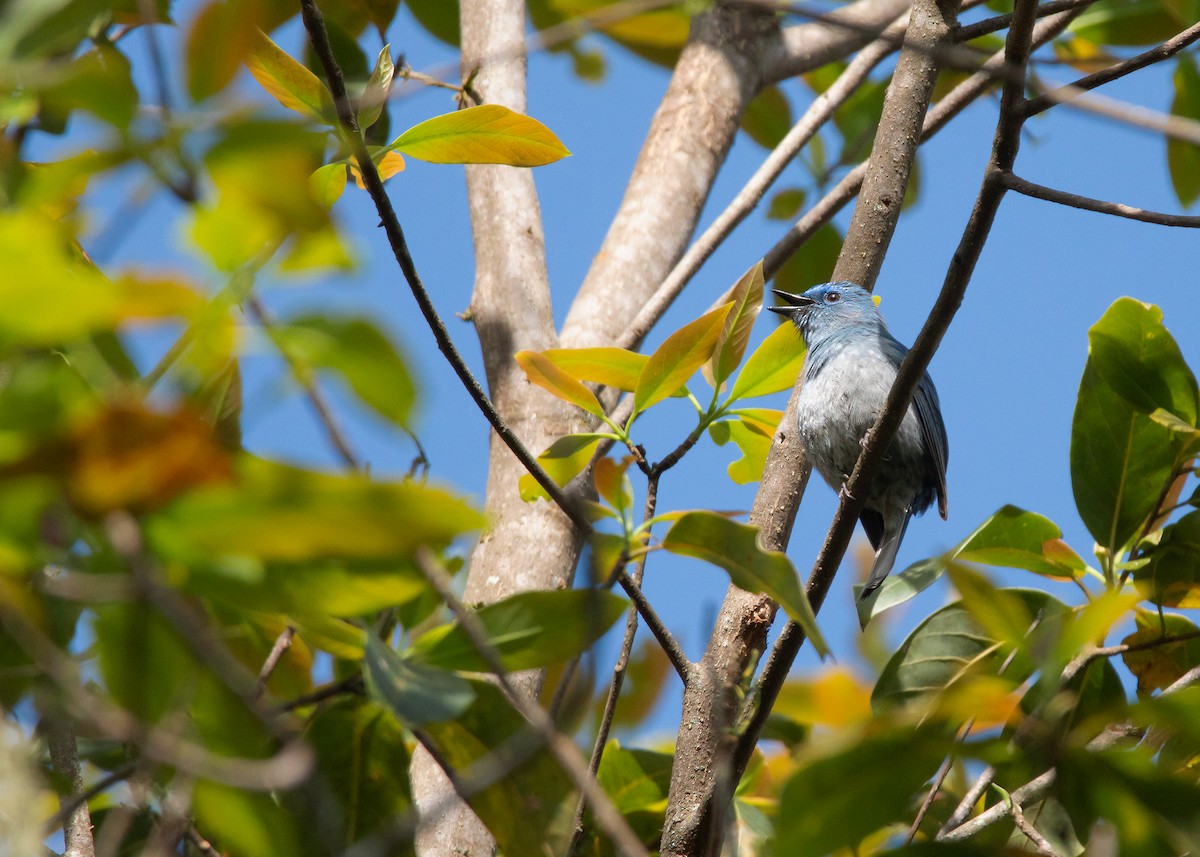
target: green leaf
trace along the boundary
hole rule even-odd
[[[930,731],[904,726],[867,732],[851,742],[812,742],[797,760],[797,771],[785,785],[780,799],[774,854],[796,857],[816,857],[854,847],[869,835],[894,822],[909,822],[926,784],[951,748],[949,740]],[[853,785],[849,788],[836,787],[838,783]]]
[[[741,127],[756,143],[769,150],[777,147],[790,130],[793,124],[791,107],[786,95],[776,86],[768,86],[759,91],[747,106],[742,116]]]
[[[191,810],[206,834],[218,843],[222,853],[268,857],[292,857],[306,852],[301,847],[296,821],[271,794],[237,788],[210,780],[198,780],[193,784],[191,794]]]
[[[586,650],[623,615],[628,604],[624,599],[605,591],[586,589],[534,591],[517,594],[480,608],[474,614],[486,631],[488,640],[500,656],[504,667],[511,671],[540,668],[567,660]],[[462,671],[487,672],[492,670],[458,621],[428,631],[417,639],[405,655],[411,663]]]
[[[457,46],[459,42],[460,25],[459,20],[459,3],[446,0],[405,0],[404,5],[423,28],[438,39],[448,44]]]
[[[733,440],[742,452],[742,458],[730,464],[727,471],[731,479],[737,484],[746,484],[757,481],[761,478],[765,464],[779,420],[783,415],[781,411],[766,409],[748,409],[740,411],[740,418],[727,422],[729,438]]]
[[[321,167],[311,174],[310,185],[314,198],[327,208],[331,208],[342,195],[347,183],[347,165],[342,162],[335,162]]]
[[[540,353],[577,380],[602,384],[627,392],[633,392],[648,359],[646,355],[616,347],[592,347],[594,348],[549,349]]]
[[[649,358],[634,392],[634,414],[639,413],[669,397],[690,378],[711,357],[722,331],[724,322],[734,305],[727,303],[681,328],[666,339]]]
[[[601,441],[605,439],[605,435],[593,433],[582,433],[563,436],[557,440],[537,457],[538,462],[556,484],[562,486],[581,473],[592,459]],[[521,498],[528,503],[538,499],[549,499],[547,494],[530,473],[526,473],[519,478],[518,485]]]
[[[254,49],[256,41],[255,15],[248,9],[252,4],[212,0],[196,16],[186,38],[185,57],[186,84],[189,96],[195,101],[202,101],[221,91],[232,82],[248,54]]]
[[[733,308],[726,318],[712,356],[704,368],[706,375],[714,387],[721,385],[736,369],[746,351],[754,322],[762,308],[764,285],[762,260],[743,275],[732,291],[731,298]]]
[[[829,650],[817,626],[813,611],[807,597],[802,591],[797,573],[784,553],[763,550],[758,543],[759,528],[732,521],[716,513],[705,511],[692,511],[684,514],[676,521],[663,539],[663,547],[675,554],[697,558],[718,566],[728,573],[733,584],[746,591],[764,594],[776,601],[803,630],[817,652],[824,656]]]
[[[806,200],[806,192],[800,188],[786,188],[777,192],[772,198],[767,211],[767,219],[778,220],[793,220],[802,209]]]
[[[1081,38],[1097,44],[1116,46],[1133,46],[1165,41],[1197,20],[1194,3],[1168,0],[1100,0],[1073,21],[1069,29]]]
[[[625,749],[615,740],[609,742],[605,749],[597,775],[597,782],[622,813],[629,813],[654,807],[667,798],[674,754],[638,749]]]
[[[946,566],[942,557],[935,557],[916,562],[899,573],[890,574],[879,588],[875,597],[865,600],[856,597],[855,601],[861,628],[865,628],[869,621],[886,610],[907,602],[936,582],[944,574]],[[857,595],[863,586],[859,584],[853,587]]]
[[[441,489],[409,482],[385,483],[354,475],[324,474],[245,456],[240,463],[237,483],[195,490],[149,520],[146,532],[160,555],[186,562],[210,562],[222,557],[286,563],[325,559],[408,560],[419,547],[443,547],[459,535],[481,528],[484,520],[467,502]]]
[[[1133,572],[1135,584],[1142,595],[1160,606],[1188,609],[1200,608],[1200,511],[1194,511],[1165,527],[1157,544],[1149,550],[1147,563]]]
[[[391,143],[388,147],[422,160],[434,163],[504,164],[521,167],[533,167],[551,163],[569,155],[569,151],[547,127],[531,117],[516,113],[502,105],[486,104],[435,117],[410,128]]]
[[[770,394],[791,388],[795,384],[806,353],[804,343],[794,325],[786,321],[770,333],[747,360],[734,383],[730,396],[730,401]]]
[[[299,316],[270,327],[267,332],[288,360],[296,367],[302,379],[308,379],[310,368],[328,370],[340,376],[361,401],[381,416],[397,425],[407,426],[415,397],[415,388],[406,363],[387,336],[372,322],[364,318],[338,318],[325,315]]]
[[[334,108],[328,88],[311,71],[280,48],[259,29],[252,48],[244,60],[247,68],[263,88],[283,106],[324,124],[331,125],[336,124]]]
[[[126,130],[135,116],[138,106],[138,94],[132,79],[129,60],[111,44],[100,44],[70,62],[65,70],[41,94],[41,105],[44,120],[47,110],[60,115],[65,119],[72,110],[83,109],[118,129]]]
[[[1159,424],[1133,406],[1108,384],[1101,380],[1090,359],[1084,371],[1073,419],[1070,458],[1073,491],[1080,515],[1094,539],[1114,557],[1130,542],[1153,513],[1167,485],[1174,477],[1180,452],[1188,443],[1186,438]]]
[[[364,665],[367,688],[370,696],[389,708],[401,722],[410,727],[418,727],[453,719],[468,709],[475,700],[476,695],[471,683],[451,672],[422,664],[413,663],[401,657],[373,634],[368,634],[366,642]]]
[[[1191,207],[1200,196],[1200,146],[1170,137],[1167,141],[1167,159],[1173,186],[1182,206]],[[1174,79],[1175,93],[1170,114],[1194,120],[1200,120],[1200,71],[1193,56],[1187,53],[1178,55]]]
[[[403,728],[386,708],[370,700],[342,698],[319,709],[306,726],[305,739],[316,752],[319,770],[341,808],[342,842],[348,846],[369,835],[380,832],[411,806],[408,772],[411,761]]]
[[[518,352],[515,356],[515,360],[531,381],[559,398],[572,404],[597,417],[605,416],[603,407],[593,392],[585,385],[540,352],[526,350]]]
[[[1195,377],[1185,361],[1175,340],[1162,322],[1162,311],[1156,306],[1123,296],[1113,303],[1098,322],[1089,331],[1089,360],[1100,380],[1141,411],[1149,413],[1161,408],[1194,426],[1200,413],[1200,395]]]
[[[876,709],[905,703],[946,689],[965,678],[974,675],[996,675],[1014,648],[986,628],[962,600],[934,612],[910,634],[884,667],[872,694],[872,704]],[[1019,605],[1030,620],[1023,629],[1030,638],[1029,647],[1051,629],[1052,623],[1045,620],[1066,612],[1066,606],[1045,592],[1025,589],[998,590],[1007,598]],[[1019,684],[1034,670],[1029,657],[1019,652],[1004,672],[1005,679]],[[1042,621],[1032,634],[1028,634],[1032,618],[1041,615]],[[1007,617],[1004,624],[1020,624],[1020,620]]]
[[[391,88],[395,70],[388,45],[384,45],[379,54],[377,60],[360,99],[357,116],[359,128],[365,131],[375,124],[385,107]]]
[[[843,242],[843,237],[832,224],[827,224],[816,231],[781,267],[774,280],[776,287],[785,291],[798,294],[802,293],[814,284],[826,282],[831,279]]]

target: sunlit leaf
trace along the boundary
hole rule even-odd
[[[393,141],[389,147],[421,160],[437,163],[507,164],[511,166],[530,167],[548,164],[568,156],[569,152],[552,132],[537,120],[497,104],[486,104],[435,117],[410,128]]]
[[[374,150],[371,154],[381,181],[385,182],[392,177],[405,169],[405,161],[400,153],[379,148]],[[363,190],[367,189],[361,170],[356,159],[351,157],[349,163],[350,171],[354,178],[356,185]]]
[[[290,857],[302,852],[296,824],[291,815],[268,793],[237,788],[210,780],[200,780],[193,784],[191,792],[191,808],[196,817],[197,822],[225,853],[233,855],[261,855],[265,857]]]
[[[1133,572],[1134,580],[1140,593],[1160,606],[1188,609],[1200,608],[1200,511],[1193,511],[1163,529],[1160,540],[1148,552],[1148,563]]]
[[[582,383],[565,370],[539,352],[525,350],[515,354],[515,360],[532,382],[558,397],[578,407],[595,416],[604,416],[604,409],[594,393]]]
[[[276,45],[266,34],[258,30],[252,49],[245,59],[247,68],[263,88],[283,106],[324,124],[333,125],[336,120],[331,96],[327,88],[315,74]]]
[[[732,307],[732,303],[727,303],[672,333],[651,355],[639,379],[634,395],[635,413],[639,413],[669,397],[693,375],[711,357],[722,331],[724,322]]]
[[[595,454],[597,448],[605,436],[593,433],[582,433],[563,436],[557,440],[538,456],[538,461],[547,474],[557,485],[564,485],[584,470]],[[530,473],[521,475],[518,484],[521,498],[527,502],[539,499],[549,499],[547,494]]]
[[[730,400],[766,395],[791,388],[795,384],[806,353],[804,344],[793,324],[785,323],[777,326],[749,357],[735,381],[730,394]]]
[[[758,543],[758,528],[732,521],[716,513],[705,511],[694,511],[683,514],[674,524],[663,539],[663,547],[676,554],[704,560],[725,570],[734,584],[743,590],[764,594],[776,601],[805,632],[817,652],[825,656],[829,650],[819,630],[810,604],[800,585],[799,577],[788,558],[780,552],[763,550]]]
[[[347,183],[347,165],[343,163],[331,163],[319,168],[311,175],[310,182],[314,197],[327,208],[332,207],[342,195]]]
[[[746,351],[754,322],[761,310],[764,284],[761,259],[736,284],[730,297],[734,307],[727,316],[712,356],[704,368],[705,374],[713,386],[721,385],[736,369]]]
[[[364,318],[338,318],[324,314],[293,318],[270,327],[267,333],[293,365],[299,367],[302,379],[307,380],[312,369],[326,370],[334,373],[344,381],[361,401],[381,416],[398,425],[407,426],[415,397],[415,387],[406,363],[388,337],[372,322]]]
[[[598,383],[628,392],[633,391],[648,359],[646,355],[620,348],[610,347],[594,347],[571,349],[547,349],[540,354],[578,380]]]
[[[487,640],[499,655],[505,668],[512,671],[545,667],[573,657],[590,647],[625,611],[628,602],[612,593],[588,588],[556,591],[534,591],[517,594],[480,608],[473,614],[486,632]],[[491,672],[491,667],[459,622],[430,630],[415,641],[405,657],[412,662],[448,669],[478,672]]]
[[[388,707],[402,723],[408,726],[420,726],[453,719],[463,713],[475,701],[475,692],[470,683],[452,672],[421,664],[417,664],[399,656],[373,634],[367,637],[364,670],[368,691],[371,697]]]
[[[727,422],[729,436],[737,445],[742,453],[742,457],[728,466],[728,474],[737,485],[758,481],[761,477],[779,420],[783,416],[782,412],[768,409],[748,409],[739,412],[739,418]]]
[[[212,0],[197,14],[187,35],[185,54],[186,83],[189,95],[194,101],[201,101],[223,90],[234,78],[248,55],[257,46],[257,3],[233,2],[226,0]]]
[[[839,727],[868,720],[871,716],[870,689],[843,667],[823,671],[814,678],[787,682],[781,689],[772,711],[786,716],[795,722],[807,725],[822,725]]]
[[[391,56],[389,45],[384,45],[380,52],[370,77],[359,101],[357,119],[359,127],[364,131],[375,124],[382,112],[390,92],[395,70]]]

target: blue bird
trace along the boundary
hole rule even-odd
[[[881,412],[907,348],[891,335],[869,292],[852,282],[834,282],[815,286],[798,296],[777,289],[773,292],[789,305],[768,308],[793,320],[807,346],[796,425],[811,462],[830,486],[840,492],[858,460],[864,437]],[[866,601],[891,571],[910,518],[929,509],[936,497],[941,518],[947,515],[946,467],[949,444],[935,387],[927,372],[920,382],[908,410],[871,485],[859,518],[876,554],[871,571],[859,598]]]

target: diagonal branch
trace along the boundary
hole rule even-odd
[[[1006,188],[1027,196],[1084,210],[1121,217],[1143,222],[1168,226],[1191,228],[1200,228],[1200,216],[1178,215],[1138,208],[1120,203],[1099,200],[1051,188],[1031,182],[1012,173],[1003,175],[1003,182]]]

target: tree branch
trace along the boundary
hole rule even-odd
[[[1179,215],[1142,209],[1119,203],[1099,200],[1051,188],[1031,182],[1011,173],[1003,175],[1003,181],[1006,188],[1027,196],[1076,208],[1159,225],[1190,228],[1200,228],[1200,216]]]
[[[46,740],[49,754],[54,770],[70,784],[70,794],[59,796],[60,810],[56,817],[61,819],[66,849],[62,857],[96,857],[91,820],[83,787],[83,782],[75,734],[67,720],[61,714],[52,713],[42,718],[42,725]]]

